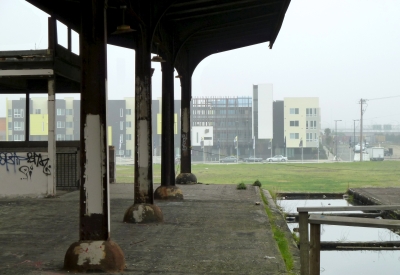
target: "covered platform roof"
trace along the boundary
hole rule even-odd
[[[272,48],[283,22],[290,0],[148,0],[144,1],[130,0],[109,0],[107,8],[107,23],[108,43],[118,46],[135,49],[135,32],[116,35],[111,35],[122,22],[122,6],[126,6],[125,15],[125,24],[136,30],[150,29],[152,34],[151,40],[153,53],[158,53],[174,64],[180,73],[184,71],[191,75],[198,64],[209,55],[269,41]],[[26,0],[57,19],[79,33],[81,20],[77,12],[80,8],[81,0]],[[151,3],[149,12],[144,2]]]

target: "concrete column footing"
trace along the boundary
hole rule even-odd
[[[82,273],[91,272],[98,272],[98,271],[111,273],[122,272],[125,268],[125,260],[123,252],[119,246],[119,245],[112,241],[90,241],[86,240],[73,243],[68,249],[65,255],[64,264],[64,269],[70,272]]]
[[[152,223],[163,222],[163,215],[161,209],[157,206],[153,204],[150,204],[143,203],[139,204],[134,204],[129,208],[127,210],[124,215],[123,222],[128,223]]]
[[[175,186],[159,186],[155,191],[154,195],[154,199],[159,200],[163,200],[180,201],[184,199],[183,196],[183,194],[180,188]]]
[[[190,173],[181,173],[177,176],[176,180],[176,184],[187,184],[185,185],[192,184],[197,184],[197,178],[194,174]]]

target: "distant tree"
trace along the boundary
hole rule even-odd
[[[324,130],[325,138],[326,145],[331,146],[331,145],[333,141],[333,139],[331,135],[331,130],[328,128],[327,128]]]
[[[332,131],[328,128],[327,127],[324,131],[324,133],[326,137],[329,136],[330,136],[331,132]]]

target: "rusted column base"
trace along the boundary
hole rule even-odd
[[[175,186],[160,186],[155,190],[154,197],[155,199],[160,200],[175,200],[175,201],[179,200],[183,200],[183,194],[180,188]]]
[[[135,204],[128,208],[128,209],[125,213],[123,221],[127,223],[150,223],[163,222],[163,215],[159,207],[153,204]]]
[[[64,269],[70,272],[76,272],[81,273],[101,271],[110,273],[121,272],[125,269],[125,260],[124,255],[120,247],[114,241],[80,241],[72,244],[66,252],[64,262]]]
[[[176,180],[176,184],[197,184],[197,178],[194,174],[190,173],[181,173],[177,176]]]

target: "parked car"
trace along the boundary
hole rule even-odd
[[[243,161],[246,162],[261,162],[264,160],[261,158],[254,157],[250,157],[248,158],[244,158]]]
[[[225,163],[232,162],[236,163],[237,162],[237,158],[234,156],[227,156],[229,157],[222,158],[220,159],[220,163]]]
[[[359,143],[355,145],[354,150],[355,153],[359,153],[360,151],[360,145]],[[361,149],[364,153],[365,152],[365,148],[369,146],[365,146],[367,145],[363,143]]]
[[[265,159],[269,162],[286,162],[288,160],[287,157],[285,157],[281,155],[275,155],[275,156],[271,158],[269,158]]]

